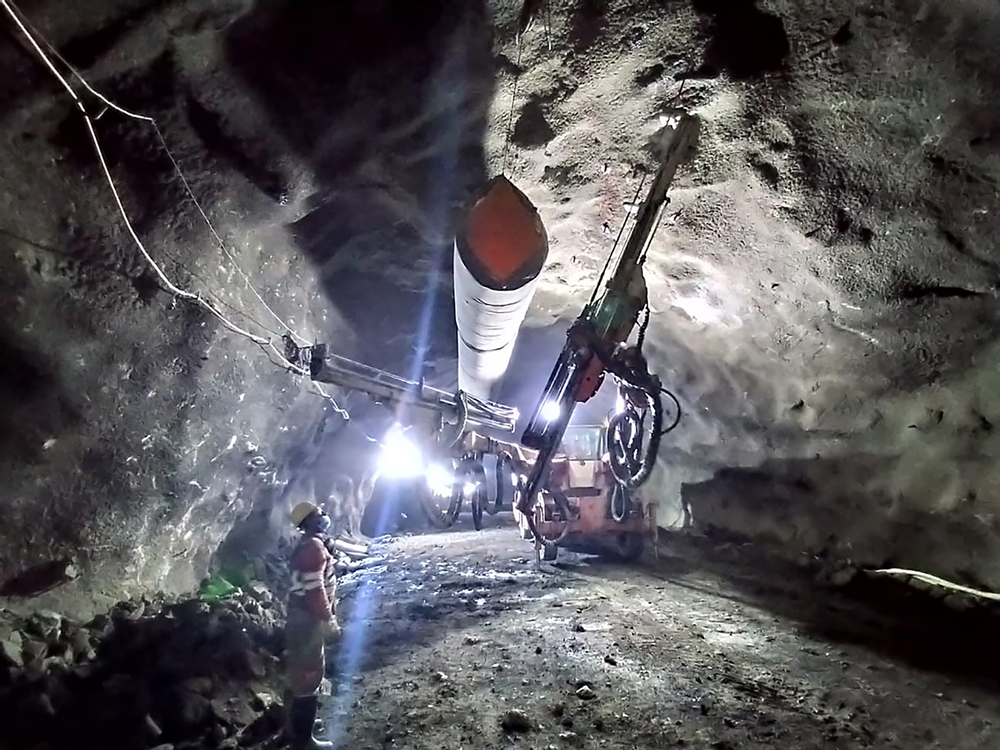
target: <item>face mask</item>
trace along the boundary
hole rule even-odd
[[[325,533],[329,528],[331,524],[331,518],[325,513],[321,513],[315,523],[315,527],[318,533]]]

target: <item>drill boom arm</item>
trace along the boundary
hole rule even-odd
[[[642,272],[642,264],[663,210],[668,201],[667,192],[680,165],[688,154],[697,137],[700,122],[692,116],[682,115],[673,130],[665,134],[666,145],[660,166],[619,258],[610,260],[590,300],[573,326],[540,400],[522,436],[522,445],[539,452],[519,503],[519,510],[529,516],[528,508],[545,484],[551,460],[559,446],[576,406],[592,397],[600,386],[605,372],[610,368],[622,373],[621,364],[613,366],[609,359],[620,346],[626,342],[634,329],[640,312],[646,303],[646,290]],[[642,380],[641,390],[649,392],[650,404],[659,409],[659,385],[652,394],[654,379],[636,372],[634,380]],[[632,487],[641,484],[649,474],[647,470],[641,477],[635,475]]]
[[[659,223],[662,212],[669,202],[667,194],[677,170],[695,143],[699,129],[699,121],[692,116],[684,115],[679,120],[674,130],[664,136],[665,148],[661,164],[648,193],[637,214],[635,224],[630,232],[620,258],[614,265],[614,271],[607,285],[608,288],[625,288],[631,280],[636,265],[642,263]],[[599,283],[594,296],[600,291]]]
[[[410,408],[439,415],[448,423],[462,426],[477,425],[507,432],[514,432],[517,416],[517,409],[462,393],[451,394],[439,389],[427,386],[340,356],[328,353],[323,343],[308,348],[309,359],[308,366],[312,380],[366,393],[380,403]]]

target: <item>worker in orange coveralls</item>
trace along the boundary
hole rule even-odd
[[[291,577],[286,628],[286,649],[288,686],[290,694],[287,734],[294,750],[315,750],[334,747],[332,743],[316,739],[313,732],[318,706],[318,690],[325,672],[325,642],[340,635],[336,617],[336,579],[333,556],[329,548],[326,533],[330,525],[330,517],[313,503],[303,502],[294,507],[290,515],[291,521],[303,534],[291,556],[290,565]]]

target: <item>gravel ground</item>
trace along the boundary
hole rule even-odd
[[[336,687],[325,710],[329,734],[342,748],[647,747],[738,748],[994,748],[1000,701],[989,677],[996,663],[993,648],[977,641],[971,616],[926,609],[918,619],[911,605],[894,606],[881,592],[882,613],[848,591],[819,592],[805,576],[762,566],[746,548],[716,547],[701,541],[661,540],[659,559],[629,567],[562,552],[556,566],[535,570],[530,545],[501,523],[481,532],[465,530],[400,538],[385,546],[386,564],[343,578],[341,616],[346,625],[340,655],[331,666]]]

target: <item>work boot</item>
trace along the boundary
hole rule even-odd
[[[291,750],[332,750],[333,743],[317,739],[313,734],[318,706],[318,697],[314,696],[293,698],[290,717],[291,739]]]

